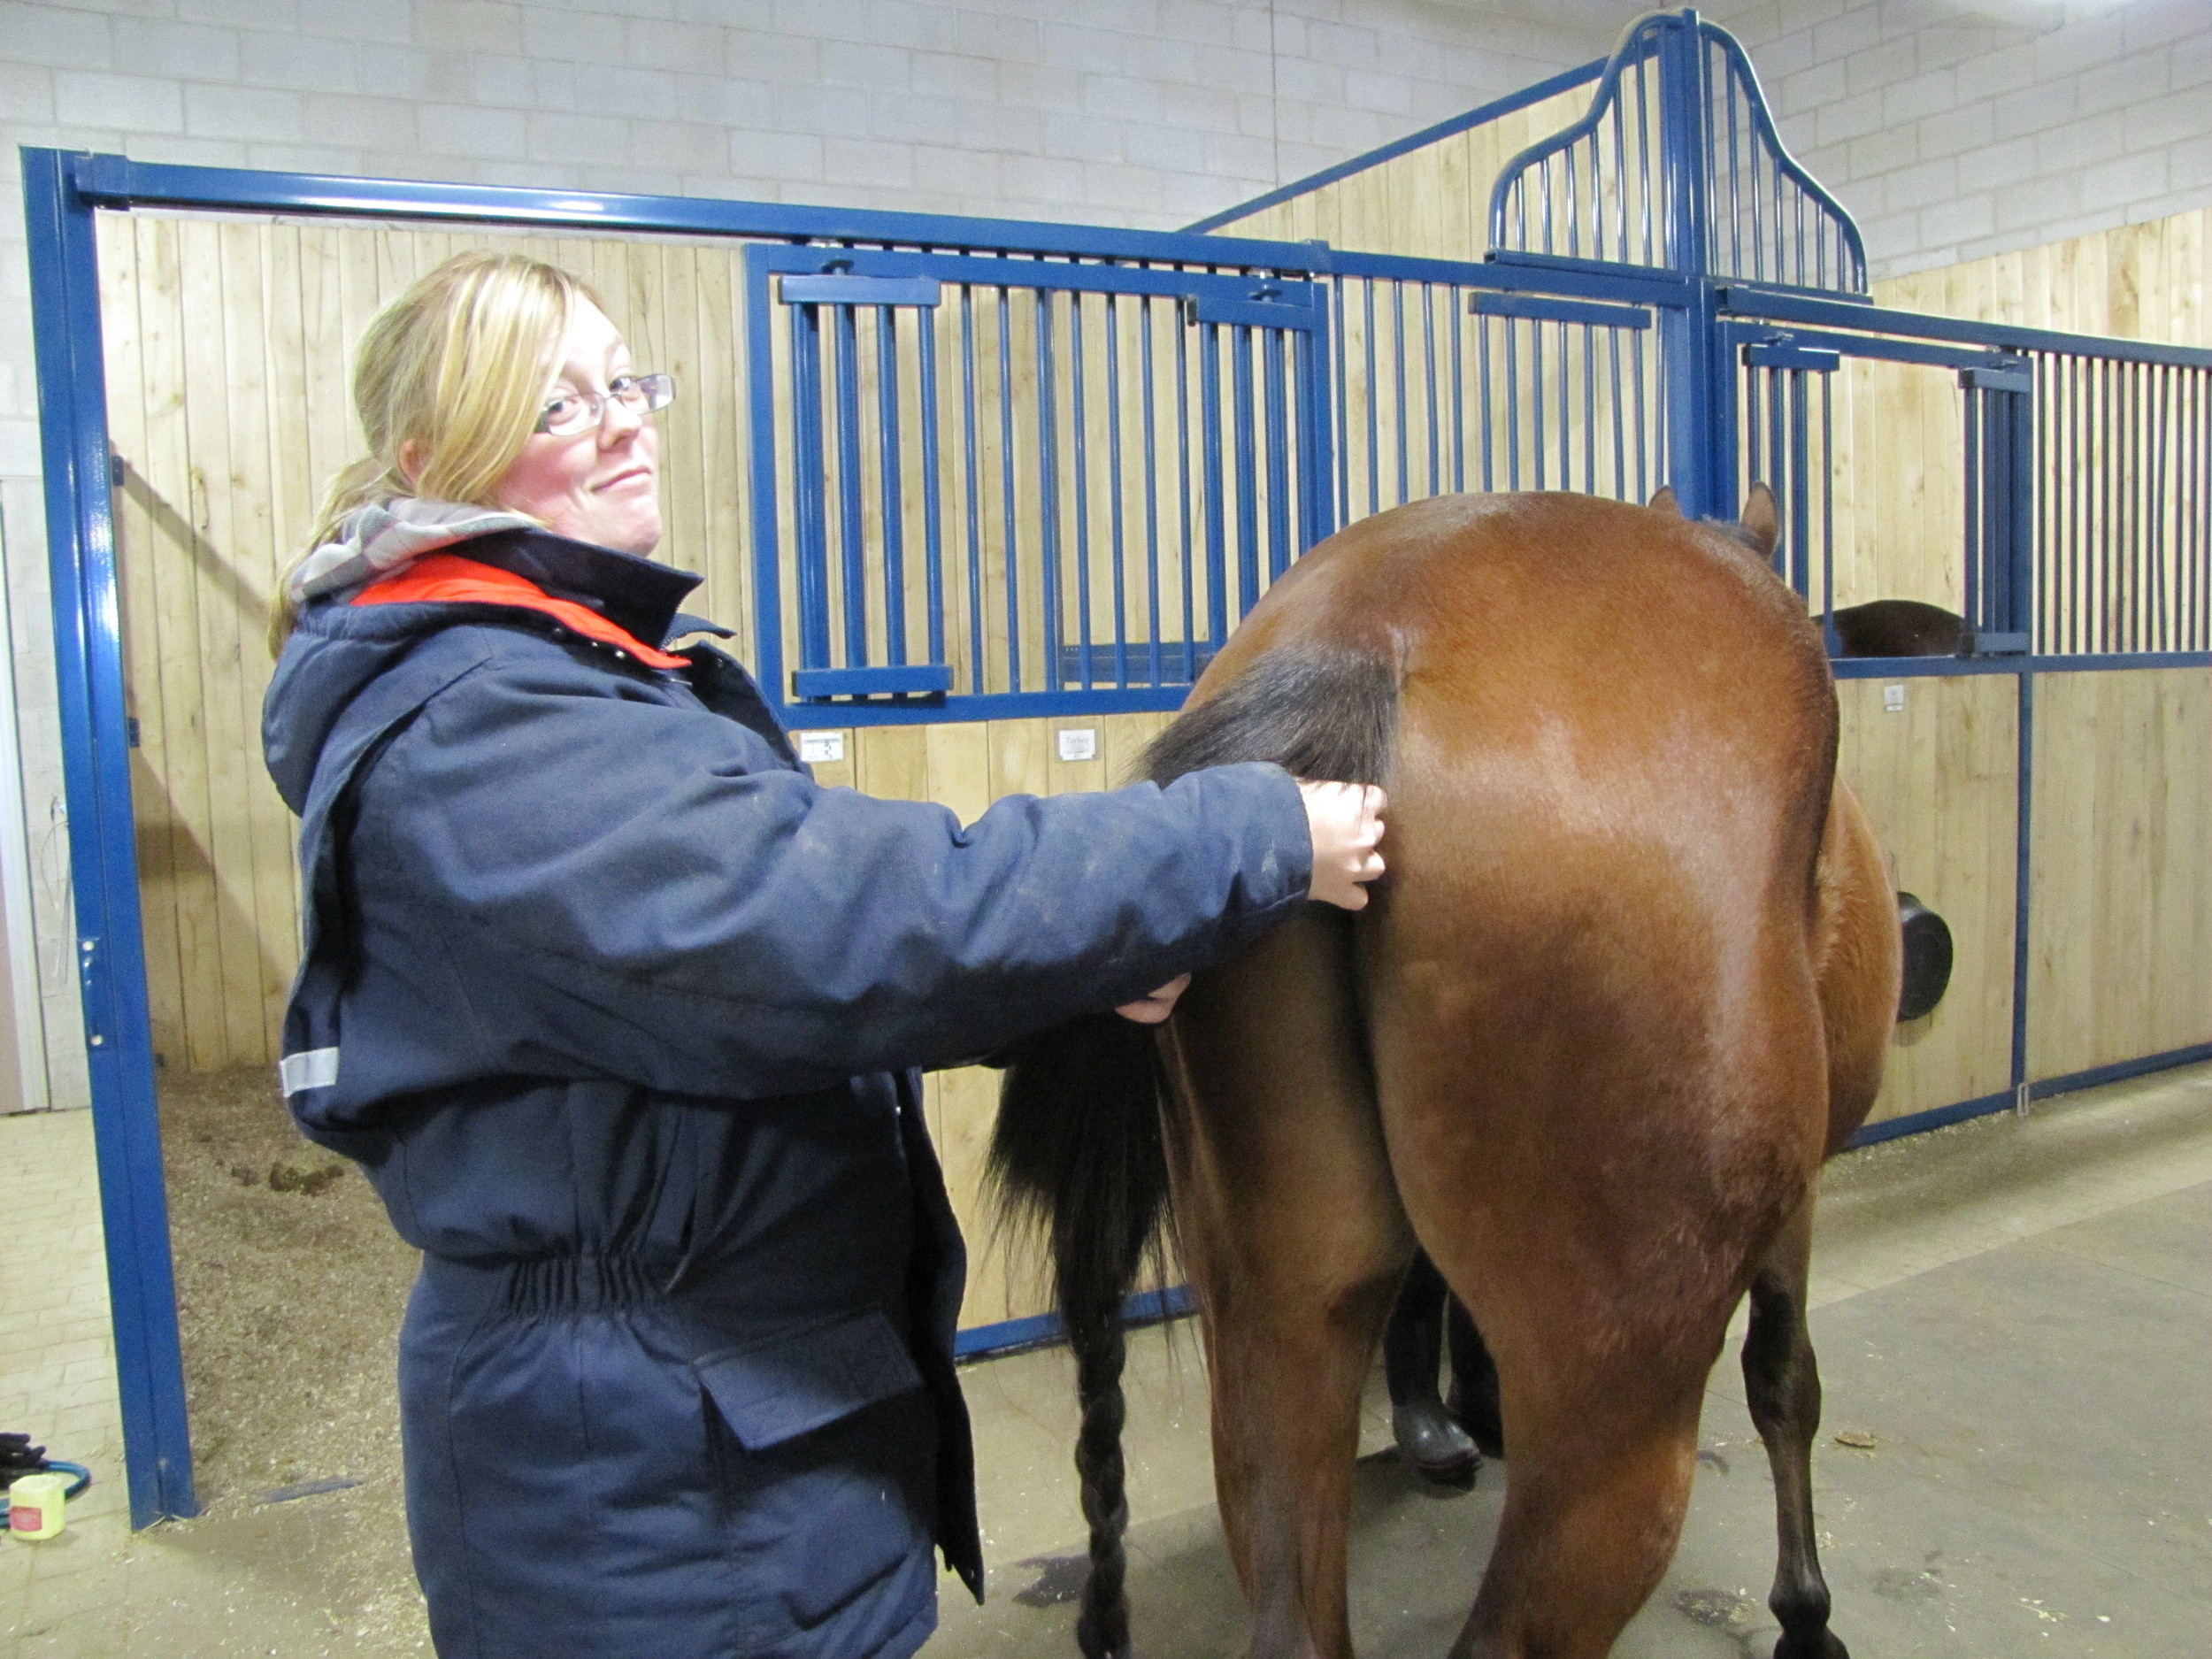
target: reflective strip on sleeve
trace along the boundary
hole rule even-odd
[[[332,1047],[285,1056],[280,1062],[280,1077],[283,1096],[288,1098],[304,1090],[331,1087],[338,1078],[340,1048]]]

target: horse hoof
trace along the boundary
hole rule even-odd
[[[1402,1455],[1422,1479],[1437,1484],[1462,1486],[1471,1482],[1479,1467],[1482,1455],[1475,1444],[1438,1402],[1417,1402],[1393,1409],[1394,1435]]]

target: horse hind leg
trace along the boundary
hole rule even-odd
[[[1259,1659],[1350,1659],[1345,1556],[1363,1386],[1413,1244],[1392,1185],[1353,1012],[1340,922],[1309,916],[1278,930],[1229,967],[1198,978],[1179,1005],[1169,1037],[1177,1116],[1170,1139],[1178,1233],[1202,1317],[1211,1386],[1216,1482],[1225,1532],[1253,1617],[1249,1652]]]
[[[1451,1659],[1601,1659],[1660,1580],[1673,1555],[1690,1498],[1704,1379],[1714,1353],[1599,1352],[1590,1330],[1562,1331],[1557,1306],[1502,1314],[1490,1333],[1501,1378],[1509,1459],[1504,1512],[1487,1569]]]
[[[1777,1502],[1778,1557],[1768,1605],[1784,1627],[1773,1659],[1848,1659],[1847,1648],[1828,1628],[1832,1598],[1818,1561],[1811,1494],[1810,1452],[1820,1418],[1821,1386],[1805,1318],[1811,1210],[1809,1198],[1773,1243],[1750,1288],[1751,1318],[1741,1356],[1750,1413],[1768,1451]]]

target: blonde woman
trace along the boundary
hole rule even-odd
[[[942,810],[816,786],[744,671],[677,612],[696,579],[650,559],[661,538],[655,411],[675,396],[669,376],[640,371],[603,306],[572,276],[520,257],[463,256],[427,275],[374,322],[358,350],[354,389],[371,453],[337,480],[314,547],[287,576],[264,733],[270,771],[302,820],[307,950],[287,1017],[283,1086],[306,1133],[362,1164],[425,1264],[402,1333],[401,1385],[411,1532],[438,1651],[450,1659],[908,1655],[934,1627],[934,1545],[973,1591],[982,1584],[967,1424],[951,1360],[964,1256],[918,1107],[916,1072],[1103,1005],[1164,1018],[1180,977],[1317,899],[1357,909],[1379,867],[1377,795],[1245,764],[1107,795],[1003,801],[966,829]]]

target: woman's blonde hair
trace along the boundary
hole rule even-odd
[[[353,396],[369,451],[334,477],[301,559],[339,535],[343,518],[364,505],[406,496],[495,507],[494,490],[534,430],[545,394],[560,365],[562,347],[579,302],[606,309],[589,285],[555,266],[521,255],[480,252],[457,255],[421,278],[373,319],[357,347],[352,377]],[[271,649],[279,651],[296,624],[297,606],[288,589],[297,559],[282,575],[273,607]],[[411,444],[418,465],[411,477],[401,458]]]

